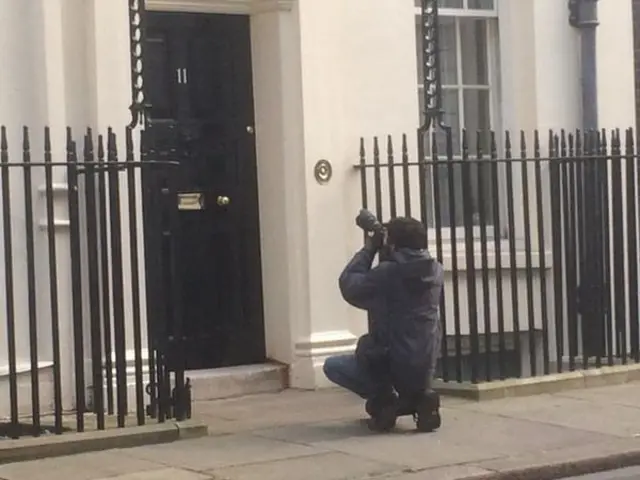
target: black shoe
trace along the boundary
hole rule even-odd
[[[368,421],[368,426],[370,430],[377,432],[387,432],[394,428],[396,424],[398,405],[398,400],[396,394],[387,394],[367,400],[365,407],[366,411],[371,417]]]
[[[375,416],[377,412],[387,404],[394,401],[397,402],[397,395],[393,391],[389,391],[382,394],[377,395],[366,400],[365,405],[365,410],[367,414],[371,417]]]
[[[438,393],[432,391],[425,394],[419,402],[416,408],[415,418],[417,430],[421,432],[433,432],[441,427],[440,404],[440,398]]]

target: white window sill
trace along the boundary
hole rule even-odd
[[[526,250],[520,245],[516,246],[515,258],[513,262],[509,251],[508,241],[502,240],[500,246],[500,257],[497,256],[493,239],[488,241],[486,256],[483,260],[481,243],[474,240],[473,267],[478,273],[485,269],[496,270],[496,263],[500,263],[500,268],[503,273],[509,271],[514,263],[516,270],[523,270],[527,268],[528,257],[530,257],[530,265],[532,269],[539,270],[544,262],[545,271],[551,269],[553,262],[553,256],[550,246],[546,248],[544,254],[536,250],[530,251],[528,255]],[[445,271],[454,271],[454,259],[457,259],[456,271],[466,271],[468,267],[465,242],[460,240],[456,242],[456,254],[454,258],[450,242],[443,239],[442,254],[442,261]],[[435,242],[430,242],[428,250],[433,257],[437,257],[438,253]]]

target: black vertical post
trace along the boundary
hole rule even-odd
[[[180,288],[181,282],[176,253],[179,243],[178,212],[175,200],[176,196],[176,190],[174,180],[176,176],[169,172],[167,186],[166,207],[167,211],[168,253],[169,280],[170,292],[172,299],[171,308],[172,323],[173,327],[172,332],[175,339],[175,345],[172,352],[173,356],[172,366],[175,378],[174,403],[174,417],[178,420],[184,420],[191,416],[191,407],[188,403],[189,397],[186,391],[187,386],[185,382],[185,368],[183,320],[182,297]]]
[[[582,289],[589,280],[589,266],[588,259],[589,241],[587,231],[587,221],[588,211],[585,187],[585,180],[590,146],[588,132],[584,131],[581,135],[576,135],[575,182],[575,192],[574,199],[576,207],[576,242],[578,266],[576,279],[574,283],[576,290],[575,304],[576,308],[576,324],[575,353],[578,357],[578,339],[580,335],[583,357],[583,369],[588,369],[588,358],[586,344],[589,334],[589,319],[592,312],[580,312],[580,306]],[[581,326],[578,331],[577,325]]]
[[[379,221],[383,221],[382,214],[383,216],[382,197],[381,174],[380,156],[380,152],[378,138],[374,136],[374,142],[373,151],[374,159],[373,158],[374,165],[374,189],[375,209],[376,209],[375,213]]]
[[[513,176],[513,170],[512,147],[510,133],[506,132],[505,142],[506,172],[507,208],[508,242],[510,261],[511,304],[514,341],[514,350],[519,362],[521,361],[521,349],[518,286],[518,273],[515,231],[515,211]],[[521,368],[518,375],[521,376]]]
[[[146,413],[150,418],[157,418],[158,412],[158,402],[156,374],[156,354],[158,322],[163,319],[155,299],[158,298],[157,276],[155,275],[160,263],[157,256],[158,252],[157,246],[159,235],[156,218],[155,197],[157,192],[155,181],[155,168],[148,161],[154,158],[155,153],[150,142],[149,133],[142,130],[140,134],[141,175],[142,189],[142,214],[144,237],[144,252],[146,308],[147,341],[148,355],[148,373],[149,383],[146,391],[150,397]]]
[[[110,128],[108,134],[108,182],[110,206],[109,210],[110,216],[111,251],[112,255],[112,283],[114,318],[114,333],[117,393],[117,423],[120,428],[125,427],[125,418],[127,413],[126,350],[124,315],[123,280],[123,266],[121,228],[121,219],[119,173],[119,166],[117,152],[116,136]]]
[[[593,259],[595,254],[593,250],[595,235],[592,229],[594,208],[593,202],[594,198],[591,188],[591,172],[595,162],[593,147],[594,143],[592,132],[588,132],[585,136],[584,141],[582,165],[582,175],[578,178],[581,189],[579,200],[582,205],[582,228],[580,233],[582,245],[581,252],[581,266],[578,305],[581,306],[584,301],[585,291],[589,294],[588,303],[591,307],[587,313],[581,308],[580,313],[581,317],[583,370],[588,369],[591,350],[597,332],[593,332],[595,315],[592,294],[595,276]]]
[[[114,415],[113,366],[112,332],[111,319],[110,270],[109,261],[110,257],[109,240],[109,233],[107,215],[107,208],[106,169],[104,143],[104,136],[98,135],[98,195],[99,207],[100,255],[102,295],[102,323],[104,347],[107,407],[107,414]]]
[[[547,296],[546,259],[545,237],[544,196],[542,189],[542,179],[540,153],[540,140],[538,131],[536,129],[534,140],[534,159],[535,196],[537,217],[539,267],[540,283],[540,298],[543,353],[543,371],[546,376],[550,373],[548,313]],[[553,153],[553,147],[550,141],[549,156],[551,157]]]
[[[46,201],[47,234],[48,246],[50,300],[52,341],[54,404],[54,428],[56,434],[61,434],[63,429],[62,420],[63,407],[62,403],[60,337],[59,322],[57,263],[54,198],[53,189],[53,173],[51,147],[50,129],[46,126],[44,134],[45,191]]]
[[[613,134],[612,153],[612,186],[613,254],[613,281],[617,353],[621,358],[623,365],[628,361],[627,355],[626,302],[626,295],[624,255],[623,218],[622,181],[622,162],[619,130],[615,130]],[[638,321],[637,317],[634,321]]]
[[[396,194],[395,173],[394,157],[393,144],[391,135],[388,135],[387,140],[387,161],[389,189],[390,209],[390,214],[391,218],[395,218],[397,215]]]
[[[360,169],[361,191],[361,201],[363,210],[368,208],[368,195],[367,180],[366,157],[365,143],[364,138],[360,137],[360,152],[359,159]],[[370,331],[371,327],[371,317],[369,313],[367,313],[368,331]],[[363,231],[363,236],[365,243],[367,238],[367,233]]]
[[[533,279],[532,256],[530,197],[527,151],[525,132],[520,131],[521,180],[523,204],[523,216],[525,259],[525,271],[527,295],[527,309],[528,323],[529,357],[531,376],[537,376],[537,363],[535,331],[536,331],[534,306],[533,291]],[[538,134],[536,129],[536,139]]]
[[[576,164],[580,149],[579,144],[580,133],[575,136],[568,134],[568,154],[567,167],[565,172],[566,176],[563,180],[566,184],[564,190],[565,199],[564,207],[566,244],[565,249],[567,259],[566,264],[566,297],[567,301],[569,348],[569,370],[574,371],[576,366],[577,344],[577,298],[576,294],[577,286],[577,267],[579,256],[578,246],[579,234],[577,224],[576,191],[575,184]]]
[[[487,165],[483,150],[483,134],[477,131],[476,138],[477,183],[476,181],[477,191],[478,212],[480,233],[481,263],[481,269],[483,304],[484,330],[484,340],[485,378],[487,382],[492,381],[492,329],[491,322],[490,287],[488,255],[487,214],[485,207],[487,196],[484,171]]]
[[[630,337],[631,351],[633,358],[636,362],[640,362],[640,348],[639,327],[638,276],[637,217],[637,191],[636,186],[637,176],[633,129],[627,129],[625,141],[627,196],[627,238],[629,266],[628,276],[629,280],[629,303]]]
[[[427,190],[426,186],[427,178],[427,154],[425,150],[425,136],[428,135],[428,129],[421,128],[418,129],[418,160],[419,182],[420,215],[420,219],[424,226],[428,227],[428,215],[427,211],[430,205],[427,199]]]
[[[67,129],[67,166],[70,238],[71,275],[72,279],[73,340],[74,348],[74,362],[76,406],[76,422],[78,432],[84,432],[84,415],[86,411],[85,398],[83,328],[82,287],[81,252],[81,248],[79,224],[79,203],[77,153],[76,145],[72,138],[71,129]]]
[[[25,209],[27,273],[29,332],[30,351],[32,420],[35,433],[39,436],[40,424],[40,405],[39,382],[38,353],[38,332],[37,317],[35,267],[35,250],[32,179],[30,143],[28,127],[23,127],[23,154]]]
[[[581,200],[584,204],[583,209],[583,244],[581,281],[579,301],[582,327],[583,369],[589,369],[589,358],[595,354],[597,364],[601,355],[599,351],[599,345],[601,334],[598,330],[600,320],[598,312],[598,263],[598,250],[597,246],[599,233],[597,226],[597,185],[594,179],[594,174],[598,166],[597,147],[597,132],[590,132],[585,136],[582,184],[582,191]]]
[[[558,373],[562,373],[563,369],[564,341],[564,304],[565,300],[563,282],[563,252],[562,203],[561,199],[562,195],[560,157],[558,137],[550,129],[549,136],[550,162],[549,166],[551,205],[551,223],[553,270],[554,306],[556,345],[556,366]]]
[[[10,176],[7,134],[6,129],[3,125],[0,129],[0,162],[2,166],[2,207],[4,243],[6,316],[8,362],[9,366],[9,387],[11,423],[16,426],[19,422],[16,347],[14,286],[13,269],[12,226]]]
[[[131,272],[132,304],[133,321],[135,378],[136,388],[136,412],[138,425],[143,425],[145,421],[143,377],[142,364],[142,342],[140,296],[138,241],[137,190],[135,170],[134,144],[131,127],[126,129],[126,152],[127,170],[129,225],[130,252]]]
[[[471,350],[471,382],[475,384],[479,378],[478,366],[479,354],[478,321],[475,260],[473,228],[473,208],[471,172],[472,162],[469,158],[467,133],[464,129],[462,132],[462,178],[465,244],[466,274],[469,326]]]
[[[444,264],[443,253],[442,224],[440,198],[440,174],[441,164],[440,164],[435,132],[433,132],[431,142],[432,149],[431,154],[431,166],[433,173],[433,205],[435,229],[436,249],[436,257],[441,264]],[[448,352],[447,331],[446,316],[445,293],[444,288],[441,295],[439,311],[442,335],[441,354],[441,365],[443,381],[448,382],[450,378],[448,362]]]
[[[455,338],[456,370],[456,382],[462,382],[462,343],[461,320],[459,300],[459,282],[458,255],[457,237],[456,230],[457,226],[456,219],[456,194],[455,171],[456,166],[453,156],[453,141],[451,128],[447,127],[443,127],[446,134],[447,180],[449,207],[449,223],[451,255],[452,268],[451,272],[452,278],[454,327]]]
[[[361,191],[361,201],[363,210],[368,208],[368,192],[367,177],[366,158],[366,154],[365,143],[364,138],[361,137],[360,142],[360,169]],[[371,330],[372,323],[371,316],[368,312],[367,315],[368,331],[372,331]],[[363,237],[365,243],[367,239],[367,232],[363,232]]]
[[[603,280],[603,306],[606,313],[605,322],[606,336],[607,364],[612,367],[614,363],[614,335],[612,297],[612,290],[614,283],[611,277],[611,242],[610,235],[611,231],[609,207],[609,201],[612,195],[609,179],[609,170],[613,145],[613,137],[608,143],[606,130],[602,129],[602,150],[603,160],[601,165],[600,178],[601,192],[602,212],[603,250],[602,254]]]
[[[596,156],[592,163],[591,173],[592,175],[591,185],[592,191],[591,195],[593,208],[592,220],[593,242],[593,251],[591,255],[593,272],[593,277],[592,281],[595,287],[591,300],[595,305],[593,314],[595,321],[594,328],[597,328],[597,352],[595,364],[598,369],[602,366],[602,360],[606,353],[605,343],[606,333],[606,312],[604,306],[603,290],[604,282],[604,268],[602,259],[603,245],[604,244],[603,237],[602,220],[603,214],[601,174],[602,166],[606,161],[602,156],[602,136],[600,132],[595,132],[595,140],[594,153]]]
[[[158,420],[161,424],[171,417],[170,398],[170,381],[168,367],[171,358],[169,350],[173,347],[174,321],[172,314],[171,278],[171,258],[167,245],[170,241],[170,233],[168,221],[168,208],[167,204],[170,193],[169,186],[168,172],[166,168],[158,168],[156,172],[158,199],[158,223],[160,231],[159,242],[160,261],[159,282],[162,302],[159,308],[162,312],[162,329],[156,329],[157,339],[156,362],[156,381],[158,388]]]
[[[172,209],[174,208],[171,175],[167,168],[163,168],[160,188],[162,195],[161,199],[162,257],[162,280],[164,299],[163,305],[165,316],[165,331],[163,335],[164,341],[162,350],[158,356],[158,366],[159,402],[160,406],[159,421],[163,422],[168,418],[172,418],[173,414],[170,403],[171,393],[170,371],[177,368],[177,353],[182,343],[182,334],[176,307],[179,303],[178,293],[173,287],[176,281],[174,274],[175,270],[173,251],[174,234],[172,221],[174,213]]]
[[[404,214],[407,218],[411,216],[411,194],[410,190],[409,169],[409,159],[407,142],[407,138],[406,134],[403,134],[402,139],[402,174],[403,180],[404,202]]]
[[[378,138],[374,137],[373,151],[374,159],[373,157],[374,171],[374,199],[376,212],[375,213],[379,221],[383,221],[382,216],[381,182],[380,161],[380,155]],[[371,316],[368,312],[368,318],[369,332],[372,324]],[[365,232],[365,239],[367,234]]]
[[[496,286],[496,299],[498,330],[498,357],[499,373],[500,379],[505,379],[507,375],[506,368],[505,320],[504,315],[503,281],[502,276],[502,236],[501,213],[500,187],[498,155],[496,136],[495,132],[491,132],[491,144],[490,148],[491,154],[491,186],[493,213],[494,235],[495,266]]]
[[[362,208],[366,209],[368,205],[367,173],[366,170],[366,154],[364,138],[360,138],[360,150],[359,161],[360,169],[361,191],[361,196]]]
[[[87,260],[89,290],[90,337],[91,351],[93,404],[96,415],[98,430],[104,430],[105,423],[103,380],[102,349],[99,272],[98,255],[98,226],[97,221],[98,211],[96,201],[96,177],[95,158],[93,142],[93,132],[89,128],[85,136],[84,149],[85,194],[86,210]]]

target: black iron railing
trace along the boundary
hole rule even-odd
[[[444,335],[440,372],[444,381],[473,382],[537,375],[640,361],[640,346],[638,296],[638,185],[640,177],[633,131],[548,133],[543,144],[538,132],[520,134],[516,145],[509,133],[483,132],[471,135],[464,131],[455,137],[449,129],[421,138],[424,147],[418,150],[404,135],[396,152],[391,136],[383,144],[376,138],[370,143],[371,153],[367,152],[365,139],[361,140],[359,165],[363,206],[371,206],[381,220],[401,215],[419,217],[429,228],[431,252],[446,266],[447,278],[441,308]],[[424,159],[412,159],[414,150],[430,152]]]
[[[173,211],[171,179],[175,163],[142,158],[132,130],[127,128],[122,144],[110,128],[105,137],[86,130],[79,147],[69,128],[64,138],[54,138],[49,128],[34,136],[25,128],[19,132],[0,127],[0,185],[4,256],[1,275],[4,285],[0,338],[6,346],[0,358],[8,372],[0,381],[5,382],[10,397],[0,409],[8,421],[0,425],[0,435],[16,438],[23,434],[38,435],[47,430],[57,433],[144,424],[150,416],[161,422],[170,417],[185,418],[190,410],[188,393],[184,393],[184,372],[178,364],[166,365],[167,338],[155,335],[168,329],[146,310],[151,302],[179,339],[180,322],[164,299],[172,292],[156,292],[159,296],[150,299],[143,290],[147,263],[153,261],[155,274],[169,278],[172,258]],[[144,248],[146,239],[160,237],[167,248],[156,253]],[[142,207],[161,213],[154,224],[143,219]],[[174,391],[169,371],[175,373]]]

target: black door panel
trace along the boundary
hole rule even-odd
[[[249,18],[245,16],[168,13],[149,12],[147,19],[147,45],[145,69],[145,84],[148,101],[151,105],[147,129],[153,146],[182,164],[173,181],[178,191],[177,204],[181,195],[198,194],[200,208],[179,210],[178,269],[183,292],[182,298],[183,326],[188,368],[204,368],[264,361],[264,336],[260,263],[255,142],[251,129],[254,120],[253,106]]]

